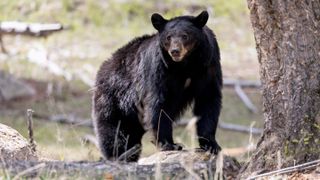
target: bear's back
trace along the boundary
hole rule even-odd
[[[108,78],[112,74],[125,75],[129,75],[128,71],[132,71],[134,69],[130,68],[133,67],[136,62],[137,58],[134,58],[138,55],[138,51],[144,48],[140,48],[143,46],[147,46],[147,45],[152,39],[155,35],[151,35],[144,35],[140,37],[135,38],[120,48],[115,52],[112,55],[108,60],[104,61],[99,70],[97,74],[96,85],[100,84]]]

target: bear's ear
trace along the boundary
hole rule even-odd
[[[202,11],[198,16],[194,18],[194,23],[197,27],[201,28],[204,27],[207,22],[209,16],[207,11]]]
[[[165,25],[168,21],[161,16],[161,15],[157,13],[153,13],[155,14],[152,14],[151,19],[151,21],[155,29],[158,29],[156,30],[161,31],[164,27]]]

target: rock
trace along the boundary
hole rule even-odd
[[[29,85],[11,75],[6,73],[2,71],[0,71],[0,101],[8,101],[14,99],[23,97],[27,97],[34,96],[36,93],[36,91]]]
[[[27,140],[20,134],[15,130],[8,126],[1,124],[0,125],[0,155],[1,161],[10,162],[14,161],[27,160],[35,161],[38,160],[37,154],[31,150],[31,148]]]
[[[154,154],[148,157],[139,159],[138,164],[141,165],[150,165],[160,163],[186,163],[200,161],[206,161],[210,160],[211,154],[206,152],[201,152],[190,150],[183,150],[181,151],[161,151]]]

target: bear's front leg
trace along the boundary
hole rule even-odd
[[[210,151],[212,153],[217,154],[222,149],[216,141],[215,136],[219,118],[221,107],[221,103],[222,97],[221,90],[217,87],[212,84],[204,88],[199,95],[195,98],[194,111],[194,115],[198,118],[197,125],[197,132],[200,148],[206,151]]]
[[[164,109],[162,109],[160,105],[157,105],[152,108],[151,108],[149,112],[151,116],[151,121],[152,129],[155,141],[155,145],[162,151],[178,150],[182,150],[182,145],[174,143],[172,135],[172,129],[173,117],[170,117],[170,112],[169,112]]]

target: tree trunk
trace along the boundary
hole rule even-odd
[[[254,33],[260,66],[260,73],[262,85],[262,92],[265,122],[263,135],[257,145],[257,149],[251,158],[250,162],[242,170],[242,178],[254,173],[259,173],[299,164],[320,158],[320,0],[248,0],[248,6],[250,10],[250,16]]]

